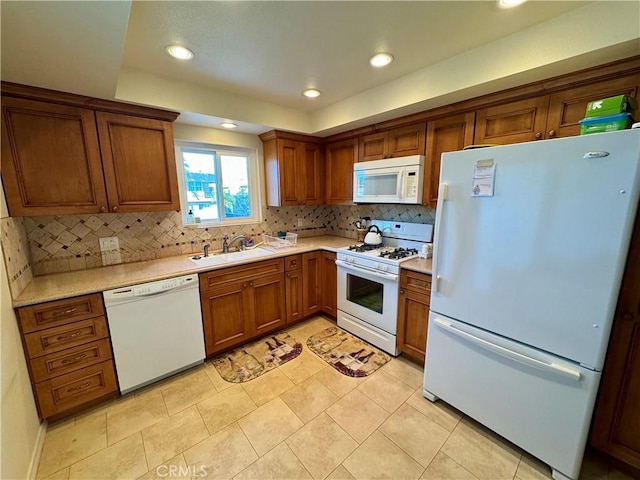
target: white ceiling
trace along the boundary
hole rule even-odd
[[[226,117],[239,123],[241,132],[257,133],[276,127],[308,133],[327,134],[364,124],[537,79],[541,75],[557,74],[639,53],[640,26],[637,2],[531,1],[515,9],[502,10],[492,1],[269,2],[221,1],[1,2],[2,36],[2,79],[82,94],[147,104],[182,111],[181,122],[213,126]],[[163,51],[168,44],[182,44],[195,51],[195,58],[187,62],[171,59]],[[388,50],[396,60],[385,69],[374,69],[367,62],[371,54]],[[315,100],[303,97],[300,92],[309,86],[320,89],[324,94]],[[465,73],[465,64],[474,67]]]

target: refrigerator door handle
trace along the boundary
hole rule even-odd
[[[547,363],[495,344],[458,329],[451,323],[441,319],[436,318],[435,322],[448,331],[477,345],[500,355],[530,366],[544,370],[551,371],[560,375],[568,377],[578,381],[583,377],[580,372],[556,363]]]
[[[433,281],[432,286],[432,293],[439,293],[441,281],[438,272],[439,256],[439,251],[441,247],[440,237],[440,233],[442,230],[442,222],[444,206],[444,202],[447,200],[448,194],[448,183],[440,183],[438,191],[438,201],[439,211],[436,216],[435,227],[435,231],[434,248],[433,252],[432,273],[432,277]]]

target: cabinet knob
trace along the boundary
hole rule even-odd
[[[105,206],[101,206],[99,210],[104,213],[107,210]]]
[[[404,295],[405,294],[405,290],[401,289],[400,292],[401,295]]]
[[[253,287],[253,282],[251,282],[250,281],[249,286]]]
[[[286,275],[289,279],[290,277],[290,273],[287,273]]]
[[[541,132],[536,132],[535,135],[535,139],[541,139],[542,137],[542,136]]]
[[[548,132],[548,138],[554,138],[556,134],[556,131],[553,129]]]
[[[113,209],[112,210],[113,212],[117,212],[118,208],[119,207],[115,206],[111,208]]]
[[[622,320],[627,321],[631,321],[633,319],[633,315],[632,314],[627,312],[628,313],[623,314],[622,316]]]

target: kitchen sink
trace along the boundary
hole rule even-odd
[[[210,266],[223,264],[231,262],[241,261],[271,255],[273,252],[260,248],[255,248],[255,249],[236,251],[225,253],[220,252],[211,254],[207,257],[199,255],[200,258],[189,257],[190,260],[199,266]]]

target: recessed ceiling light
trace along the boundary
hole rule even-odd
[[[173,57],[179,59],[184,60],[188,60],[194,57],[194,53],[192,51],[185,47],[177,45],[171,45],[166,47],[166,52]]]
[[[523,3],[528,0],[497,0],[499,8],[512,8],[522,4]]]
[[[311,88],[305,90],[301,93],[305,96],[309,98],[315,98],[320,96],[321,94],[321,92],[319,90]]]
[[[225,121],[220,124],[220,125],[225,128],[230,129],[237,128],[238,125],[230,121]]]
[[[370,64],[375,67],[381,67],[385,66],[389,64],[393,61],[393,55],[386,53],[378,53],[370,58],[369,61]]]

